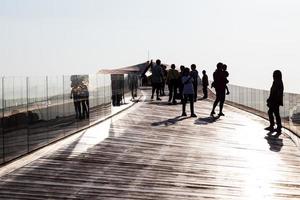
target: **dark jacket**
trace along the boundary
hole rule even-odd
[[[271,87],[270,91],[270,95],[268,99],[267,100],[267,104],[269,107],[274,106],[283,106],[283,93],[284,89],[283,82],[280,80],[276,80],[278,81],[273,81],[272,87]]]
[[[213,86],[215,87],[216,91],[225,91],[226,85],[226,79],[225,75],[222,70],[218,70],[218,68],[213,74],[213,81],[214,79]]]
[[[207,87],[209,84],[208,80],[208,76],[206,74],[204,75],[203,75],[202,79],[202,83],[203,87]]]

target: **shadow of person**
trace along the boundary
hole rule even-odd
[[[148,101],[147,103],[152,105],[165,106],[173,106],[177,104],[168,103],[170,102],[158,101]]]
[[[194,124],[199,125],[205,125],[216,122],[216,120],[220,118],[219,116],[214,117],[212,116],[208,116],[210,117],[199,118],[196,120],[195,120]]]
[[[272,132],[269,132],[265,138],[267,141],[270,147],[270,151],[276,152],[280,152],[283,146],[283,139],[282,139],[278,137],[282,134],[281,133],[277,133],[274,135],[272,135]]]
[[[179,120],[180,121],[190,118],[188,117],[182,117],[181,119],[181,116],[177,116],[177,117],[165,120],[159,122],[155,122],[151,123],[151,126],[159,126],[161,125],[168,126],[176,124]]]

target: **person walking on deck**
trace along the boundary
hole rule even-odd
[[[216,71],[213,74],[213,80],[212,87],[216,88],[215,89],[216,94],[216,98],[214,102],[212,110],[210,115],[214,117],[216,105],[217,106],[219,103],[219,112],[218,116],[224,116],[223,112],[222,112],[226,94],[225,95],[226,85],[226,79],[225,74],[223,70],[223,64],[218,62]]]
[[[168,70],[167,77],[167,81],[169,92],[169,98],[168,102],[171,102],[171,100],[173,104],[176,104],[177,88],[177,81],[179,77],[179,72],[174,68],[176,68],[175,64],[172,64],[170,70]]]
[[[190,72],[189,68],[185,68],[184,71],[182,79],[183,89],[183,94],[182,111],[182,116],[187,116],[186,111],[186,105],[188,98],[190,102],[190,104],[191,117],[197,117],[194,112],[194,94],[193,81],[194,81],[192,77],[190,76]]]
[[[191,65],[191,70],[190,74],[194,81],[193,80],[194,95],[194,99],[195,103],[197,101],[197,97],[198,83],[198,75],[199,77],[198,72],[196,69],[196,65],[194,64]]]
[[[161,100],[159,96],[159,93],[162,85],[163,79],[163,73],[161,65],[161,61],[158,59],[157,61],[156,59],[156,64],[154,66],[152,62],[149,64],[151,64],[152,78],[152,94],[151,99],[155,98],[154,97],[154,93],[156,92],[156,100]]]
[[[208,85],[209,87],[208,77],[205,70],[203,70],[202,73],[203,74],[202,79],[203,95],[203,99],[207,99],[208,95]]]
[[[265,128],[265,130],[267,130],[271,132],[276,131],[279,135],[281,132],[282,126],[281,122],[280,111],[280,106],[283,106],[283,95],[284,87],[282,79],[282,74],[280,70],[275,70],[273,73],[273,82],[272,86],[270,90],[270,94],[268,99],[267,100],[267,105],[269,108],[268,112],[270,125],[269,127]],[[274,129],[274,124],[275,126],[274,119],[274,115],[275,115],[277,127],[278,128]]]

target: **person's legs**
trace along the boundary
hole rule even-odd
[[[87,118],[89,118],[89,97],[87,97],[87,100],[86,98],[85,102],[87,113]]]
[[[215,99],[211,113],[211,115],[215,114],[215,109],[218,104],[220,101],[220,95],[216,90],[216,99]]]
[[[281,131],[282,126],[280,114],[279,106],[275,106],[274,109],[274,114],[276,118],[277,130],[277,131]]]
[[[204,93],[203,99],[206,99],[208,96],[207,92],[208,94],[207,87],[203,87],[203,95]]]
[[[183,97],[184,99],[183,94],[183,86],[181,83],[179,86],[179,94],[181,101],[182,103],[183,101]]]
[[[223,108],[225,100],[225,90],[221,92],[219,93],[221,93],[220,96],[220,102],[219,106],[220,106],[219,114],[220,116],[224,116],[223,111],[222,113],[223,109]]]
[[[155,87],[156,89],[155,84],[156,83],[152,83],[152,92],[151,99],[155,98],[154,97]]]
[[[274,122],[274,118],[273,114],[274,112],[273,107],[269,107],[268,113],[270,126],[271,127],[273,128],[275,124]]]
[[[82,119],[82,113],[81,104],[81,100],[76,100],[76,108],[77,106],[78,115],[79,119]]]
[[[158,100],[162,100],[159,98],[159,94],[161,87],[161,83],[157,83],[156,86],[156,99]]]
[[[73,104],[74,103],[75,114],[76,114],[75,118],[78,119],[79,119],[79,110],[78,109],[77,102],[76,101],[78,100],[74,100]]]
[[[195,84],[193,84],[194,90],[194,101],[197,101],[197,93],[198,87],[197,83]]]
[[[194,95],[192,94],[190,95],[189,96],[190,105],[191,117],[197,117],[194,112]]]
[[[87,107],[85,101],[85,99],[81,100],[82,114],[83,120],[87,115]]]
[[[130,89],[132,98],[130,99],[134,99],[135,98],[134,93],[134,89],[133,85],[130,85]]]
[[[173,94],[173,98],[172,102],[175,104],[176,103],[177,91],[177,84],[175,80],[174,79],[172,86]]]
[[[182,116],[187,116],[186,112],[185,108],[186,110],[186,104],[188,96],[186,95],[185,94],[182,100]]]
[[[161,96],[165,96],[165,81],[163,81],[161,89],[162,93]]]
[[[173,95],[173,86],[171,82],[171,80],[168,85],[169,93],[169,98],[168,102],[171,102]]]

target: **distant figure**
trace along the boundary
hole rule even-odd
[[[205,70],[203,70],[202,73],[203,75],[202,80],[203,94],[203,99],[207,99],[208,95],[208,85],[209,87],[208,77]]]
[[[186,111],[186,105],[188,98],[190,102],[190,104],[191,117],[197,117],[194,112],[194,96],[193,79],[190,75],[190,73],[189,68],[185,68],[184,71],[182,79],[183,89],[183,96],[182,109],[182,116],[187,116]]]
[[[86,84],[82,83],[80,86],[80,101],[82,109],[82,117],[83,119],[87,118],[88,120],[89,116],[89,95],[88,86]]]
[[[70,98],[73,99],[74,106],[75,112],[75,118],[78,119],[82,119],[82,112],[81,108],[80,95],[80,91],[78,86],[76,85],[72,85],[71,90]]]
[[[216,97],[215,101],[213,105],[213,108],[211,112],[211,116],[214,116],[215,112],[215,109],[219,102],[219,116],[224,116],[223,111],[222,113],[224,103],[225,101],[226,79],[225,74],[223,70],[223,64],[218,62],[216,71],[213,74],[213,82],[212,87],[214,87],[216,92]]]
[[[227,66],[225,63],[223,66],[223,70],[225,78],[226,85],[227,83],[229,83],[228,79],[227,79],[229,75],[229,72],[227,70]],[[226,87],[225,86],[226,90],[226,95],[229,95],[230,93],[227,84]]]
[[[179,92],[179,96],[182,104],[183,101],[183,89],[182,78],[184,75],[185,66],[181,65],[180,68],[178,83]]]
[[[195,103],[197,101],[197,97],[198,83],[198,75],[199,77],[198,72],[196,69],[196,65],[194,64],[191,65],[191,70],[190,74],[194,81],[193,80],[194,95],[194,99]]]
[[[137,96],[138,82],[138,78],[137,74],[131,73],[129,74],[128,75],[128,80],[129,88],[131,92],[131,101],[133,101]]]
[[[152,93],[151,100],[152,98],[153,100],[155,91],[156,91],[156,100],[162,100],[159,97],[159,93],[162,85],[163,79],[163,73],[161,65],[161,61],[158,59],[157,61],[156,59],[156,64],[154,66],[151,60],[150,66],[151,64],[152,76]]]
[[[179,72],[174,68],[176,68],[175,64],[172,64],[170,69],[167,74],[167,81],[169,92],[169,98],[168,102],[171,102],[171,100],[173,104],[176,104],[177,88],[177,81],[179,77]]]
[[[160,93],[161,96],[165,96],[165,87],[167,75],[167,72],[166,67],[167,69],[166,65],[161,65],[163,75],[162,80],[162,84],[161,88]]]
[[[277,134],[281,134],[281,130],[282,126],[281,122],[280,111],[279,107],[282,106],[283,106],[283,94],[284,88],[282,78],[282,74],[280,70],[275,70],[273,73],[273,82],[272,86],[270,90],[270,95],[268,99],[267,100],[267,105],[269,108],[268,112],[270,125],[269,127],[265,128],[265,130],[269,130],[271,132],[275,130],[274,127],[275,123],[274,122],[274,116],[275,114],[277,127],[276,130]]]

